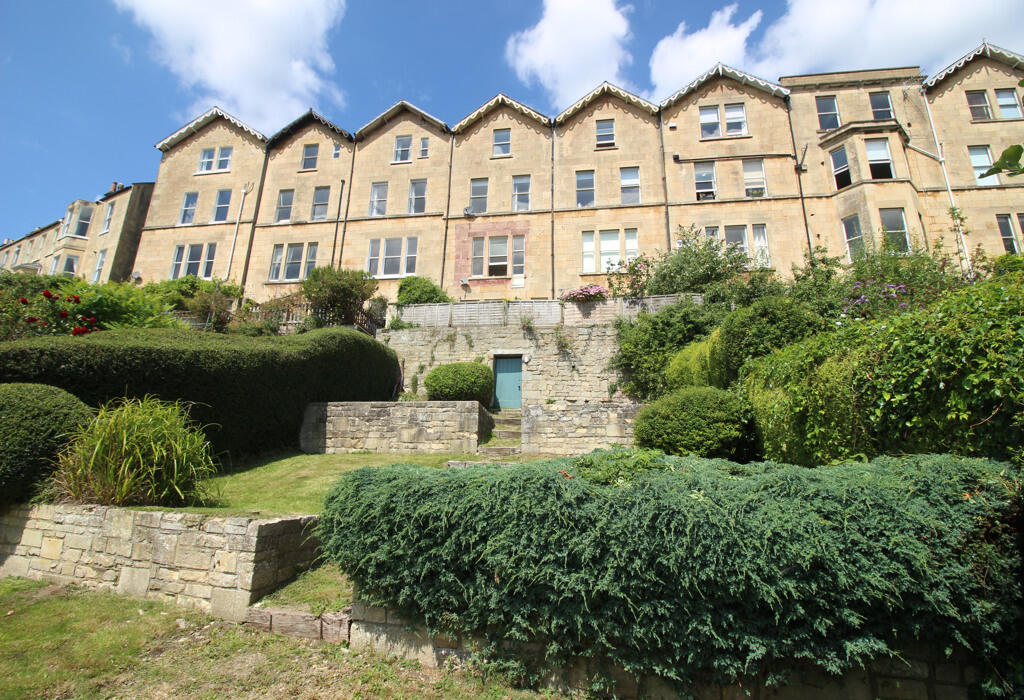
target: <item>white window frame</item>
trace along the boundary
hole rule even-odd
[[[602,273],[607,273],[617,268],[622,259],[620,232],[618,229],[606,229],[598,231],[598,243],[599,271]]]
[[[13,254],[11,264],[12,268],[17,265],[20,255],[21,249],[21,245],[14,247]]]
[[[759,158],[757,159],[743,159],[742,164],[745,196],[748,198],[762,198],[767,196],[766,182],[764,166],[764,159]]]
[[[901,252],[909,252],[910,248],[909,236],[909,232],[907,228],[905,213],[903,208],[899,207],[895,208],[883,208],[879,209],[879,216],[882,223],[882,228],[883,234],[889,243],[893,243],[893,234],[898,234],[902,233],[902,245],[899,247]],[[902,229],[887,229],[885,226],[885,217],[883,212],[898,212],[902,223]]]
[[[282,280],[288,282],[300,281],[303,269],[304,253],[304,244],[300,242],[298,243],[289,243],[285,245],[285,252],[282,267]]]
[[[750,258],[750,248],[747,236],[747,225],[724,225],[724,240],[726,246],[735,246]],[[738,241],[736,235],[739,231],[741,234]]]
[[[181,211],[179,217],[178,225],[190,225],[194,223],[195,213],[198,202],[198,192],[187,192],[184,194]]]
[[[474,178],[470,180],[470,188],[469,209],[472,214],[483,214],[487,212],[488,197],[489,189],[489,178]]]
[[[284,250],[284,244],[273,244],[270,266],[268,273],[268,281],[277,281],[280,279]]]
[[[61,257],[61,256],[57,255],[52,259],[49,273],[51,276],[57,274],[57,271]]]
[[[700,161],[694,163],[694,171],[695,197],[696,201],[711,201],[717,199],[717,183],[715,161]],[[706,177],[710,171],[710,178]]]
[[[595,231],[590,231],[583,231],[581,237],[581,273],[585,274],[597,273],[596,264]]]
[[[724,105],[723,110],[724,112],[725,136],[743,136],[747,135],[747,122],[745,114],[745,103],[731,103]]]
[[[869,103],[872,113],[872,119],[876,121],[881,120],[894,119],[894,114],[890,96],[888,91],[879,91],[869,93]],[[878,97],[884,98],[885,102],[885,107],[878,106],[874,103]]]
[[[595,123],[596,148],[611,148],[615,146],[614,118],[610,119],[597,119]]]
[[[73,276],[77,273],[79,256],[73,255],[66,255],[64,258],[64,263],[62,271],[62,274]]]
[[[511,128],[503,128],[501,129],[494,129],[492,133],[492,157],[507,157],[511,156]]]
[[[512,211],[529,211],[531,204],[531,175],[515,175],[513,179]]]
[[[1015,254],[1020,253],[1020,247],[1018,243],[1014,229],[1012,216],[1009,214],[996,214],[997,226],[1006,253]]]
[[[332,158],[336,159],[340,158],[341,149],[341,145],[337,143],[333,145]]]
[[[95,284],[99,283],[106,257],[107,249],[102,249],[97,252],[97,259],[92,278],[91,283]]]
[[[375,182],[371,184],[371,190],[368,216],[373,217],[381,217],[386,216],[388,191],[388,182]]]
[[[318,251],[318,242],[309,242],[305,244],[300,243],[278,244],[273,245],[270,267],[268,273],[268,281],[292,283],[306,279],[315,267]],[[289,266],[293,266],[296,271],[293,276],[289,276]],[[299,251],[293,254],[295,250]]]
[[[319,143],[312,143],[310,144],[304,144],[303,147],[300,168],[302,170],[315,170],[317,167],[319,147]]]
[[[840,118],[836,96],[834,95],[815,96],[815,101],[819,127],[821,131],[833,130],[841,126],[842,122]],[[822,102],[831,100],[831,110],[825,109],[823,111],[823,106],[827,107],[828,105],[823,105]],[[827,125],[832,122],[830,118],[834,118],[835,124],[834,126]]]
[[[216,249],[216,243],[210,242],[205,244],[201,243],[189,243],[176,246],[171,271],[171,279],[192,275],[202,279],[211,279]],[[194,272],[189,270],[194,267]]]
[[[594,170],[577,170],[575,174],[576,180],[576,208],[588,208],[596,206],[596,179]],[[586,201],[587,197],[587,193],[589,193],[589,202]],[[589,177],[589,187],[587,180]]]
[[[970,90],[965,92],[966,99],[968,104],[971,121],[985,121],[992,120],[992,111],[986,90]],[[981,95],[981,101],[977,103],[972,103],[972,97]],[[975,110],[981,111],[980,116]]]
[[[512,235],[511,268],[511,273],[513,277],[525,275],[525,235],[521,234]]]
[[[197,173],[212,172],[214,167],[216,152],[216,148],[203,148],[200,153],[199,162],[197,168]]]
[[[606,274],[617,267],[623,261],[629,261],[639,257],[639,248],[638,229],[634,228],[587,230],[581,232],[581,253],[580,274]]]
[[[291,215],[294,204],[294,189],[281,189],[279,191],[275,213],[275,223],[287,223],[291,221]]]
[[[720,138],[722,134],[720,113],[718,104],[713,106],[704,106],[699,108],[700,138],[703,139]]]
[[[768,268],[771,267],[771,257],[766,224],[760,223],[751,224],[751,236],[753,247],[753,253],[751,257],[751,264],[756,267]]]
[[[829,153],[830,163],[832,167],[833,181],[837,190],[841,190],[852,185],[852,173],[850,169],[848,157],[845,146],[840,146]],[[842,154],[842,164],[837,163],[836,154]],[[847,182],[840,184],[840,177]]]
[[[308,242],[306,245],[306,249],[303,267],[302,279],[307,279],[312,270],[316,268],[316,265],[318,253],[318,242]]]
[[[841,223],[846,244],[849,263],[864,257],[866,250],[863,234],[858,215],[854,214],[849,216],[842,218]]]
[[[415,274],[418,251],[418,236],[403,237],[395,236],[391,237],[370,239],[368,248],[366,272],[376,279],[395,279]],[[392,261],[397,267],[397,272],[389,273],[384,272]]]
[[[633,204],[641,204],[641,189],[639,171],[639,166],[620,167],[620,201],[622,205]]]
[[[400,135],[395,137],[395,142],[393,163],[406,163],[411,162],[411,157],[412,135]]]
[[[232,190],[228,189],[218,190],[215,202],[211,223],[222,223],[227,221],[229,214]],[[226,193],[226,201],[221,200]]]
[[[109,202],[106,209],[104,219],[103,227],[98,235],[102,235],[109,232],[114,210],[115,203]]]
[[[82,205],[79,210],[75,231],[72,237],[79,238],[87,238],[94,208],[90,205]]]
[[[9,256],[9,251],[3,251],[2,257],[1,255],[0,258],[0,267],[1,267],[5,266]]]
[[[423,214],[426,210],[426,203],[427,179],[415,179],[410,181],[409,191],[408,214]]]
[[[980,145],[976,146],[969,146],[969,159],[975,178],[977,186],[987,186],[998,185],[1000,182],[998,175],[994,174],[983,178],[982,174],[992,167],[993,163],[991,151],[988,145]]]
[[[429,137],[421,137],[420,140],[419,153],[418,158],[429,158]]]
[[[215,172],[226,172],[230,170],[230,163],[233,152],[233,146],[222,146],[219,150],[216,165]]]
[[[330,186],[319,186],[314,188],[310,217],[310,221],[322,220],[326,220],[328,216],[330,193]]]
[[[1013,88],[995,89],[996,102],[1000,115],[1000,119],[1018,119],[1022,117],[1022,113],[1020,99],[1016,89]],[[1007,111],[1013,111],[1009,115]]]
[[[895,176],[894,166],[889,145],[889,140],[886,138],[877,138],[873,139],[865,139],[865,146],[869,171],[872,180],[878,180],[893,179]],[[884,177],[881,168],[882,166],[886,166],[888,170],[888,175]],[[876,177],[876,169],[879,173]],[[884,157],[882,152],[884,149]]]

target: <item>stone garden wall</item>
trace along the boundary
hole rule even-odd
[[[421,401],[417,402],[338,402],[310,404],[307,408],[300,434],[300,448],[307,453],[341,453],[363,451],[397,453],[476,453],[479,442],[492,432],[493,420],[485,409],[476,401]]]
[[[615,445],[633,446],[633,429],[639,405],[613,401],[585,404],[571,402],[557,401],[551,404],[543,403],[524,405],[522,412],[522,451],[527,452],[562,455],[578,455],[597,448],[606,448]]]
[[[317,554],[319,543],[310,534],[315,516],[269,519],[246,517],[215,517],[177,512],[145,512],[105,506],[45,505],[30,507],[13,507],[0,515],[0,576],[19,576],[107,589],[134,596],[163,599],[203,609],[218,617],[243,621],[249,605],[294,577],[297,572],[309,567]]]

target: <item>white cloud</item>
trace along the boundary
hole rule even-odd
[[[762,18],[760,11],[734,21],[735,3],[714,12],[708,26],[688,33],[685,24],[659,42],[650,61],[654,99],[663,99],[720,60],[771,81],[788,74],[898,66],[919,65],[926,74],[936,72],[979,44],[984,36],[991,42],[1013,49],[1018,40],[1020,0],[977,0],[967,8],[958,0],[788,0],[784,13],[765,27],[762,37],[751,41],[751,34]]]
[[[215,104],[269,135],[310,108],[325,100],[342,106],[342,91],[327,78],[335,68],[327,46],[327,33],[340,21],[345,9],[345,0],[139,0],[113,0],[118,9],[130,12],[136,23],[150,31],[154,38],[154,54],[195,97],[188,110],[191,119]]]
[[[731,22],[738,5],[732,4],[714,12],[707,27],[690,33],[686,33],[686,22],[680,23],[674,33],[660,40],[652,53],[650,61],[651,78],[654,86],[651,97],[657,100],[663,99],[689,82],[719,61],[738,68],[746,61],[746,41],[762,19],[762,12],[758,10],[746,20],[736,25]]]
[[[630,6],[617,7],[614,0],[544,0],[544,14],[537,24],[510,37],[506,45],[506,60],[515,70],[520,80],[529,85],[535,80],[545,88],[554,107],[560,110],[570,105],[605,80],[623,87],[630,87],[621,70],[633,60],[624,45],[630,39],[629,24],[626,14],[631,10]]]

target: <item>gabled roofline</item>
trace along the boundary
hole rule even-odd
[[[694,91],[702,85],[719,77],[730,78],[748,86],[767,92],[772,95],[784,99],[789,96],[790,90],[778,84],[760,78],[722,63],[718,62],[709,70],[698,77],[686,86],[669,97],[660,104],[662,108],[668,107]]]
[[[361,140],[370,132],[384,125],[392,118],[403,110],[407,110],[426,121],[445,133],[450,133],[451,129],[442,121],[403,99],[397,102],[355,132],[354,136],[355,140]]]
[[[222,118],[263,142],[267,143],[267,137],[216,106],[210,109],[155,145],[160,151],[166,151],[173,147],[186,138],[198,132],[210,123],[218,118]]]
[[[452,133],[460,133],[491,111],[502,106],[506,106],[521,114],[546,126],[551,126],[551,119],[543,115],[520,102],[509,97],[503,93],[500,93],[452,127]]]
[[[1024,56],[989,43],[984,40],[980,45],[924,82],[924,87],[926,91],[957,72],[977,57],[984,56],[1000,62],[1015,68],[1024,68]]]
[[[354,140],[351,134],[319,114],[311,108],[296,119],[291,122],[271,136],[267,141],[267,148],[273,147],[297,131],[302,126],[310,122],[316,121],[320,123],[349,141]]]
[[[554,118],[554,124],[559,125],[570,119],[576,114],[597,99],[605,95],[611,95],[648,112],[653,115],[658,113],[658,106],[636,95],[605,81],[578,101]]]

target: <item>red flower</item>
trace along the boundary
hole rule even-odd
[[[26,323],[34,323],[39,321],[40,320],[38,317],[30,316],[25,318]]]
[[[19,300],[22,304],[26,305],[29,303],[27,299],[25,297],[21,297]]]
[[[93,316],[89,318],[89,323],[94,324],[96,323],[96,318],[97,317]]]
[[[63,318],[67,318],[69,314],[68,313],[67,311],[61,311],[60,313],[60,317]]]
[[[72,298],[75,304],[80,304],[81,302],[80,297],[76,295],[73,295]]]
[[[43,326],[47,326],[48,324],[48,322],[44,320],[44,321],[41,322],[42,327]]]
[[[53,295],[49,290],[45,290],[41,293],[45,298],[50,299],[54,296]]]

